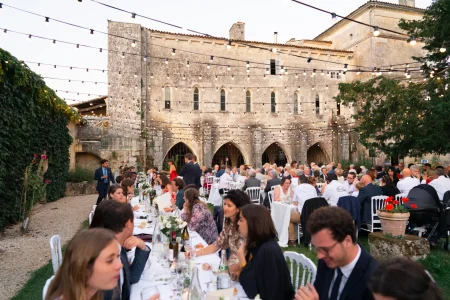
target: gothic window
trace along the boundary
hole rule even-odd
[[[293,108],[294,114],[298,114],[298,95],[296,92],[294,95],[294,99]]]
[[[276,61],[275,59],[271,59],[270,62],[270,75],[276,75]]]
[[[319,96],[320,95],[316,94],[315,103],[316,113],[317,115],[320,114],[320,101]]]
[[[246,112],[251,112],[251,93],[252,92],[248,91],[246,93]]]
[[[170,87],[165,87],[165,109],[171,109],[171,96]]]
[[[220,93],[220,111],[226,111],[226,98],[225,91],[223,88]]]
[[[272,92],[271,95],[271,113],[275,113],[276,111],[276,99],[275,92]]]
[[[194,89],[193,102],[193,110],[199,110],[199,90],[196,86]]]

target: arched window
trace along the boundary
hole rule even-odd
[[[225,91],[223,88],[220,93],[220,111],[226,111],[226,98]]]
[[[271,113],[275,113],[276,111],[276,101],[275,92],[271,92]]]
[[[194,89],[193,102],[193,110],[199,110],[199,90],[196,86]]]
[[[165,87],[165,109],[171,109],[171,96],[170,87]]]
[[[340,116],[341,112],[341,107],[340,102],[337,102],[337,115]]]
[[[319,113],[320,115],[320,101],[319,96],[320,95],[316,94],[315,103],[315,107],[317,116]]]
[[[293,113],[295,114],[298,114],[298,94],[296,93],[294,95],[293,112],[294,111]]]
[[[251,92],[247,90],[246,95],[246,112],[251,112]]]

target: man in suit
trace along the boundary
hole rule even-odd
[[[252,187],[261,187],[261,181],[256,178],[256,171],[253,169],[249,169],[248,172],[249,178],[245,180],[245,182],[243,188],[244,192],[247,188]]]
[[[104,300],[130,300],[131,285],[137,283],[140,279],[143,272],[150,253],[150,249],[146,245],[143,240],[132,235],[134,227],[134,216],[130,204],[110,200],[101,202],[97,208],[95,213],[102,213],[103,224],[98,224],[93,221],[94,226],[100,226],[115,232],[117,240],[121,247],[120,257],[123,267],[116,289],[108,291],[104,291]],[[127,256],[127,249],[131,249],[136,247],[133,262],[130,263]]]
[[[97,190],[99,195],[96,204],[98,205],[107,195],[107,191],[111,181],[112,182],[115,183],[114,177],[109,166],[108,160],[102,158],[101,163],[101,167],[95,170],[94,177],[94,179],[98,181],[97,186]]]
[[[195,184],[200,187],[200,178],[201,170],[198,166],[194,164],[193,159],[193,154],[189,153],[188,152],[185,156],[185,164],[181,170],[178,174],[178,175],[183,177],[183,178],[185,185],[191,184]]]
[[[200,188],[201,186],[201,182],[202,170],[198,162],[197,161],[197,156],[195,155],[193,155],[193,159],[192,159],[194,164],[197,168],[197,173],[195,177],[195,182],[196,186]]]
[[[370,300],[374,299],[368,283],[378,264],[374,258],[356,242],[356,231],[352,218],[348,212],[343,209],[338,207],[329,206],[316,209],[310,216],[307,227],[311,235],[311,242],[317,251],[318,265],[316,278],[314,285],[308,284],[308,287],[303,286],[297,292],[295,300],[317,300],[321,299],[338,300]]]
[[[361,181],[365,186],[359,190],[358,199],[360,201],[361,209],[361,222],[370,222],[371,218],[371,198],[374,196],[378,196],[383,195],[383,190],[377,186],[372,183],[372,177],[369,175],[364,175],[361,179]]]
[[[266,194],[264,201],[264,205],[267,207],[271,206],[270,205],[270,202],[268,197],[268,193],[273,189],[271,188],[277,185],[280,185],[281,181],[281,180],[278,175],[278,173],[274,170],[270,170],[268,173],[270,178],[267,182],[264,191]]]

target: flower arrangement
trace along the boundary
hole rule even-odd
[[[141,184],[142,184],[146,183],[146,176],[144,172],[139,172],[138,175],[138,183]]]
[[[392,196],[390,196],[384,200],[386,206],[382,209],[380,209],[381,212],[396,213],[408,213],[408,209]],[[406,197],[402,197],[401,201],[404,205],[405,204],[409,202],[409,199]],[[411,204],[411,208],[416,209],[418,205],[414,204]]]
[[[159,223],[159,227],[161,231],[164,235],[169,236],[173,231],[177,231],[177,235],[181,234],[181,231],[187,226],[187,222],[184,221],[174,216],[160,216]]]

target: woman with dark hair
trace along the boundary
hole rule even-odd
[[[184,211],[181,215],[181,220],[188,222],[188,229],[192,231],[196,231],[205,241],[206,243],[210,244],[214,242],[217,238],[218,234],[216,225],[212,214],[207,205],[199,199],[199,192],[195,189],[190,188],[184,191],[184,203],[183,207]]]
[[[160,176],[160,181],[162,192],[162,193],[171,192],[172,192],[172,188],[170,179],[164,174],[161,173]]]
[[[176,168],[174,164],[173,160],[169,160],[168,162],[169,168],[169,178],[171,182],[173,179],[177,178],[178,174],[177,173]]]
[[[390,178],[393,183],[394,186],[396,186],[399,180],[397,171],[395,167],[391,166],[390,166],[387,171],[387,174]]]
[[[383,261],[379,266],[372,276],[370,286],[375,300],[443,300],[444,298],[440,289],[436,284],[430,274],[417,262],[401,257],[395,257]]]
[[[238,230],[239,213],[242,208],[243,207],[251,203],[249,196],[244,192],[240,190],[230,190],[225,197],[224,202],[224,210],[225,224],[223,229],[216,241],[205,248],[201,249],[197,252],[197,256],[206,255],[214,253],[221,249],[230,249],[230,255],[228,262],[229,269],[231,273],[238,273],[241,268],[237,254],[242,240]]]
[[[291,179],[288,177],[283,177],[280,184],[274,188],[274,201],[290,204],[291,202],[292,204],[292,200],[294,192],[291,188]]]
[[[177,206],[179,210],[182,210],[183,209],[184,201],[184,191],[183,193],[184,185],[184,181],[180,178],[175,178],[171,181],[172,183],[172,187],[175,194],[176,192],[176,206]]]
[[[294,295],[294,290],[291,283],[291,278],[287,264],[281,249],[276,240],[277,234],[271,216],[267,209],[259,205],[243,206],[240,213],[239,224],[239,231],[242,237],[246,238],[246,243],[241,244],[238,254],[240,263],[243,267],[239,277],[239,281],[250,300],[259,294],[261,299],[274,300],[282,299],[289,300],[293,299]]]
[[[381,179],[381,188],[383,191],[383,195],[387,196],[391,196],[395,197],[395,195],[400,194],[400,192],[398,188],[394,185],[392,180],[389,175],[384,175]]]
[[[130,203],[131,200],[134,196],[134,187],[135,181],[131,179],[125,179],[121,182],[121,186],[123,190],[123,193],[126,198],[126,202]],[[133,208],[133,211],[137,211],[139,209],[139,205],[135,205]]]
[[[124,195],[123,190],[121,186],[117,184],[113,184],[109,186],[107,194],[109,200],[114,200],[120,202],[127,202],[127,198]]]
[[[103,226],[103,221],[104,211],[105,211],[115,202],[112,200],[103,200],[97,206],[94,213],[91,224],[90,224],[89,228],[98,228],[98,227],[102,228]]]
[[[61,266],[58,270],[49,287],[45,296],[45,300],[67,300],[74,299],[97,300],[103,299],[103,290],[110,290],[116,287],[119,279],[122,266],[118,244],[114,233],[109,230],[97,228],[82,231],[76,234],[70,242],[64,254],[64,258]]]

